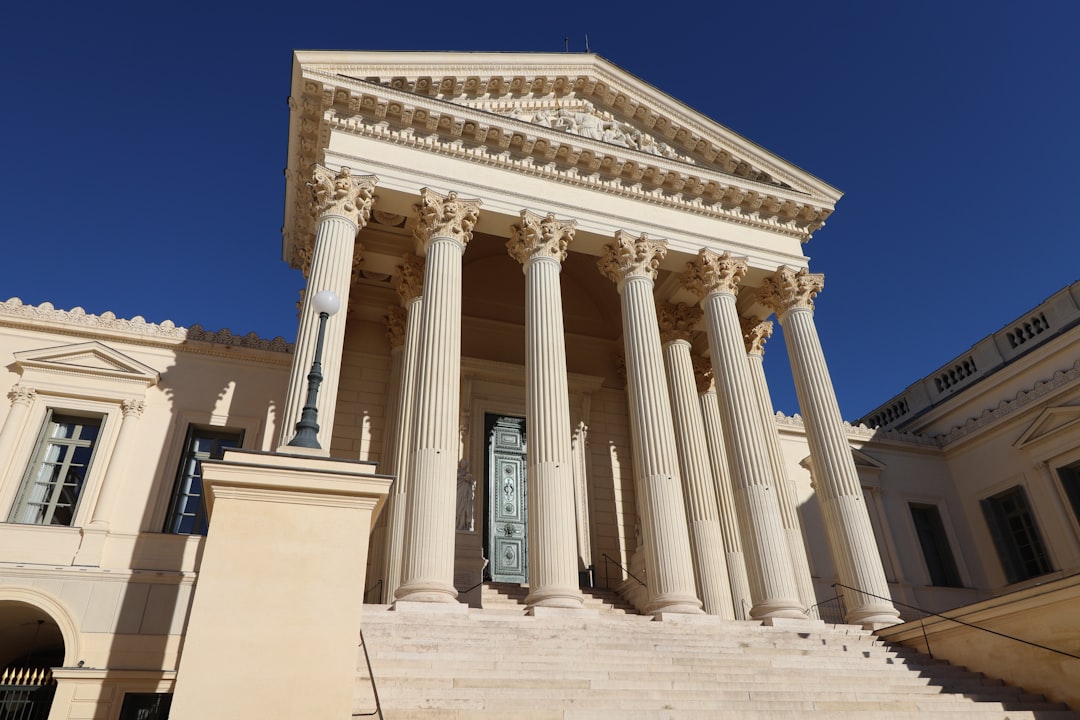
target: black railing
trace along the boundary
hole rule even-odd
[[[808,614],[813,618],[813,611],[817,609],[817,617],[824,622],[832,624],[844,624],[846,612],[842,596],[837,593],[834,597],[811,606],[808,610]]]
[[[604,569],[605,588],[611,589],[608,572],[609,564],[613,564],[624,572],[628,576],[638,582],[643,587],[647,588],[647,584],[635,576],[630,571],[608,555],[607,553],[603,553],[602,556],[605,562]]]
[[[365,639],[362,630],[360,632],[360,646],[363,650],[365,660],[369,678],[375,703],[375,711],[364,713],[352,713],[351,717],[369,717],[377,715],[380,720],[384,720],[380,701]]]
[[[845,585],[841,583],[834,583],[833,588],[841,587],[854,592],[898,605],[923,613],[924,617],[931,616],[959,624],[973,629],[1044,650],[1053,653],[1080,660],[1078,655],[1010,635],[938,613],[926,610],[926,609]],[[923,632],[928,654],[932,655],[924,627]]]
[[[381,578],[371,586],[365,590],[364,595],[364,602],[367,603],[369,602],[368,597],[372,591],[378,588],[379,592],[378,599],[380,600],[383,598],[381,597],[382,591],[383,581]]]

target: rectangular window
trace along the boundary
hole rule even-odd
[[[1058,474],[1067,498],[1074,514],[1078,522],[1080,522],[1080,463],[1074,463],[1068,466],[1057,469]]]
[[[914,525],[917,533],[932,585],[948,587],[962,587],[962,583],[946,533],[939,509],[934,505],[910,503],[910,509]]]
[[[1023,488],[1018,486],[980,501],[983,511],[1006,576],[1010,584],[1046,574],[1053,571]]]
[[[130,693],[125,693],[119,720],[168,720],[172,697],[170,693]]]
[[[101,417],[83,417],[63,415],[50,409],[34,452],[33,458],[24,477],[18,499],[10,515],[10,522],[33,524],[72,526],[78,502],[84,487],[103,420]]]
[[[202,486],[202,461],[208,459],[221,459],[224,449],[240,447],[244,433],[238,431],[202,429],[190,426],[185,442],[184,450],[177,476],[165,532],[181,534],[192,534],[205,535],[207,530],[207,519]]]

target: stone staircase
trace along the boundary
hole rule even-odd
[[[660,622],[638,615],[611,593],[589,592],[584,613],[524,617],[522,604],[527,588],[488,584],[482,595],[483,608],[461,613],[392,612],[386,605],[365,605],[363,627],[385,719],[612,720],[616,718],[680,720],[703,718],[781,720],[789,718],[918,718],[1080,720],[1080,714],[1018,689],[904,648],[888,646],[858,627],[807,622],[765,628],[756,622],[692,618]],[[373,712],[375,704],[363,656],[359,656],[355,713]]]

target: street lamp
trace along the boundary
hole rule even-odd
[[[295,435],[287,446],[321,449],[317,436],[319,429],[317,421],[317,396],[323,377],[321,369],[321,363],[326,323],[329,317],[340,309],[340,300],[336,294],[328,290],[321,290],[312,297],[312,306],[319,315],[319,323],[316,347],[311,369],[308,375],[308,389],[306,402],[302,409],[301,416],[295,427]]]

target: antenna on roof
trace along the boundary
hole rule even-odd
[[[569,38],[568,36],[564,36],[564,40],[565,52],[569,53]]]
[[[589,35],[585,34],[585,52],[588,53],[590,52],[589,45],[588,36]]]

